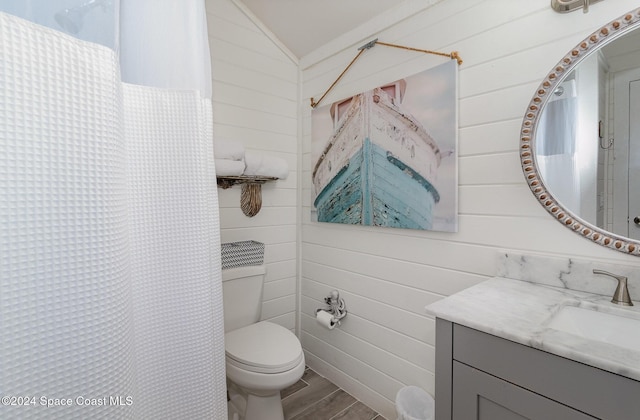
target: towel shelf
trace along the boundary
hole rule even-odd
[[[217,185],[224,189],[227,189],[237,184],[262,184],[268,181],[274,181],[279,178],[273,177],[249,176],[243,175],[245,176],[217,176]]]
[[[249,217],[255,216],[260,210],[262,205],[261,190],[261,185],[269,181],[274,181],[279,178],[273,177],[247,176],[217,176],[217,185],[223,189],[227,189],[237,184],[242,185],[241,198],[241,208],[244,214]]]

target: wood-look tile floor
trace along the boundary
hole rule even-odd
[[[311,369],[307,368],[303,376],[297,383],[281,391],[285,420],[386,420],[384,417],[362,403]]]

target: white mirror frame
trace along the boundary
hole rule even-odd
[[[570,71],[587,56],[602,46],[640,26],[640,9],[639,7],[602,27],[581,42],[566,55],[562,59],[545,78],[538,88],[526,111],[520,134],[520,153],[521,163],[525,178],[534,195],[545,209],[557,220],[563,225],[578,234],[601,245],[627,254],[640,256],[640,241],[617,235],[595,226],[579,218],[555,199],[545,185],[536,166],[534,151],[536,130],[542,110],[548,101],[551,94]]]

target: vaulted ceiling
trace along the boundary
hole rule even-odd
[[[243,4],[292,52],[299,58],[303,57],[321,46],[359,26],[377,16],[390,11],[409,0],[236,0],[236,2]]]

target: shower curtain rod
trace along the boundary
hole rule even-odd
[[[362,54],[366,50],[373,48],[377,44],[385,46],[430,54],[438,55],[448,57],[457,61],[458,65],[462,65],[463,61],[456,50],[450,53],[445,53],[436,51],[421,49],[378,41],[377,38],[358,48],[359,52],[357,54],[320,98],[316,103],[313,97],[310,98],[311,107],[314,108],[318,105],[333,88],[349,69]]]

